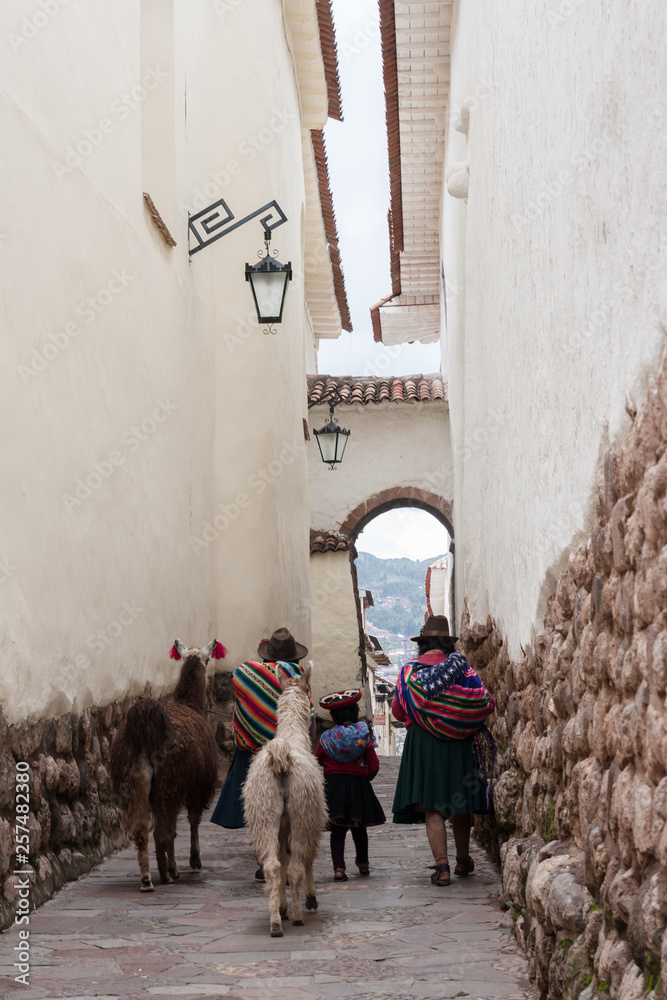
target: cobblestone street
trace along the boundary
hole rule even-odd
[[[154,894],[140,894],[135,850],[129,847],[59,893],[30,917],[31,971],[29,988],[14,983],[10,954],[17,937],[14,929],[1,936],[4,997],[45,998],[227,997],[243,1000],[314,1000],[353,997],[357,1000],[469,997],[473,1000],[522,1000],[529,995],[525,960],[501,923],[497,871],[478,848],[474,852],[477,869],[473,878],[452,880],[451,888],[438,889],[429,885],[429,854],[423,828],[388,825],[370,831],[371,878],[357,877],[351,841],[347,850],[349,882],[334,885],[326,836],[315,867],[319,911],[306,914],[304,928],[285,922],[283,939],[269,938],[268,901],[262,886],[253,881],[255,862],[246,831],[225,831],[204,821],[201,828],[203,872],[190,873],[185,852],[188,841],[184,824],[180,825],[176,852],[182,878],[175,886],[157,886]],[[388,815],[398,770],[398,758],[383,758],[375,787]]]

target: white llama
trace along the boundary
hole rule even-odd
[[[308,686],[311,670],[309,666],[301,678],[288,678],[280,672],[281,693],[277,705],[277,731],[275,737],[258,752],[251,763],[243,790],[244,813],[259,863],[263,866],[269,896],[271,937],[283,936],[281,918],[287,917],[286,875],[291,891],[291,916],[293,925],[303,925],[301,893],[305,873],[306,909],[317,910],[313,871],[313,864],[327,819],[323,774],[312,752],[309,735],[310,709]],[[288,847],[291,852],[288,866]]]

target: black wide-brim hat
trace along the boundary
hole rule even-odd
[[[264,640],[258,645],[258,654],[262,659],[272,662],[280,660],[290,662],[297,662],[308,655],[308,649],[300,643],[296,642],[290,631],[286,628],[278,628],[272,635],[270,639]]]
[[[358,702],[362,696],[362,691],[359,689],[348,689],[348,690],[330,693],[322,697],[319,701],[320,707],[328,711],[341,709],[349,707]]]
[[[449,638],[453,641],[457,641],[459,637],[450,634],[448,619],[444,616],[430,616],[426,621],[420,632],[419,636],[412,637],[410,641],[417,642],[421,639],[426,638],[432,638],[445,637]]]

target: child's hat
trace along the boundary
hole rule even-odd
[[[336,710],[349,707],[358,702],[362,696],[362,692],[359,688],[329,693],[322,697],[319,702],[320,707],[326,710]]]

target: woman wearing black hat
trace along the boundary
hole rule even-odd
[[[431,882],[438,886],[450,885],[445,819],[451,818],[456,850],[455,875],[463,877],[473,873],[474,863],[469,852],[471,813],[487,813],[486,777],[491,778],[495,756],[495,742],[482,723],[495,709],[495,703],[475,672],[455,647],[456,637],[450,636],[448,620],[443,616],[431,616],[413,641],[418,643],[419,657],[405,664],[399,676],[392,705],[393,716],[406,724],[407,731],[393,806],[394,823],[424,822],[435,863]]]
[[[241,793],[253,755],[275,736],[277,721],[277,702],[282,690],[277,672],[298,678],[304,673],[300,662],[308,653],[308,649],[296,641],[287,628],[276,629],[269,640],[263,640],[257,649],[262,661],[246,661],[233,672],[233,684],[235,696],[234,721],[234,738],[237,748],[236,753],[210,821],[226,828],[236,829],[244,826],[244,820]],[[258,881],[265,880],[260,867],[255,876]],[[314,712],[311,724],[314,737]]]

